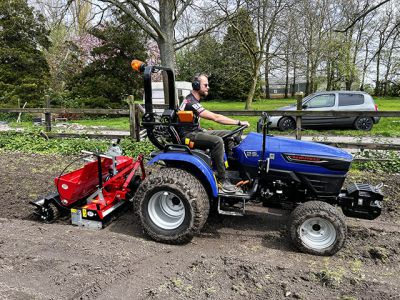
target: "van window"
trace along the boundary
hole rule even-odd
[[[361,94],[353,94],[343,93],[339,93],[339,106],[340,106],[360,105],[364,103],[364,96]]]
[[[333,107],[335,103],[335,95],[333,94],[325,94],[321,95],[318,95],[316,96],[306,103],[307,104],[307,108],[316,108],[329,107]]]

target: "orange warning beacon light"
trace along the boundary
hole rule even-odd
[[[132,59],[131,66],[133,69],[134,70],[138,72],[143,72],[145,67],[145,63],[139,60],[134,59],[133,61]]]

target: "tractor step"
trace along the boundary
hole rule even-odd
[[[243,201],[230,205],[228,204],[223,201],[223,197],[219,196],[221,197],[218,197],[218,213],[222,215],[240,216],[244,216],[245,212],[245,200],[247,199],[243,198],[241,200]]]
[[[221,198],[237,199],[244,200],[249,200],[251,199],[253,194],[251,193],[246,193],[239,191],[241,192],[233,193],[224,193],[220,191],[218,194],[218,197]]]

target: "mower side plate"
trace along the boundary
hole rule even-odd
[[[71,209],[71,223],[78,226],[85,227],[91,229],[102,229],[103,225],[101,221],[99,221],[84,219],[82,215],[82,210],[80,209],[75,208]]]

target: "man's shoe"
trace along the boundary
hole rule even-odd
[[[233,194],[237,192],[238,190],[239,189],[228,180],[230,179],[223,179],[220,186],[220,191],[221,189],[222,193],[229,194]]]

